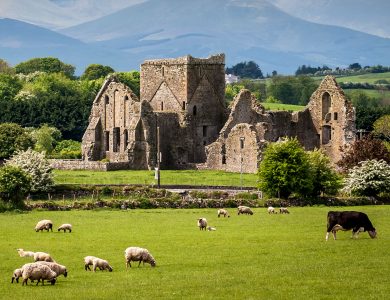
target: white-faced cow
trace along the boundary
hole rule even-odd
[[[352,229],[352,238],[357,238],[360,231],[367,231],[371,238],[376,238],[376,231],[368,217],[365,213],[354,211],[329,211],[327,217],[327,228],[326,241],[328,240],[329,234],[331,231],[335,240],[336,240],[336,232],[339,230],[347,231]]]

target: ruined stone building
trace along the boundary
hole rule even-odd
[[[334,163],[340,159],[339,147],[353,141],[355,137],[355,114],[354,109],[333,77],[327,76],[313,94],[307,107],[302,111],[292,113],[285,111],[266,111],[248,91],[244,90],[236,97],[230,109],[225,107],[224,92],[225,94],[224,55],[220,54],[206,59],[200,59],[187,56],[174,59],[148,60],[141,65],[141,80],[140,99],[127,87],[112,76],[106,80],[93,103],[88,127],[83,138],[82,147],[84,163],[107,160],[123,169],[153,169],[157,162],[157,142],[160,148],[161,168],[194,168],[198,167],[231,171],[256,172],[265,145],[269,142],[275,142],[284,137],[296,137],[307,150],[322,147]]]

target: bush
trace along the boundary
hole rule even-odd
[[[15,207],[23,207],[23,198],[27,192],[29,192],[31,185],[31,177],[23,170],[19,167],[9,165],[4,167],[0,168],[0,197],[3,201],[8,203]]]

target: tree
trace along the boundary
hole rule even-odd
[[[0,60],[0,73],[9,74],[14,74],[14,70],[5,60],[1,59]]]
[[[106,66],[98,64],[90,64],[85,70],[80,79],[85,80],[93,80],[106,77],[108,74],[116,72],[115,71],[115,70],[109,66]]]
[[[33,146],[33,141],[29,134],[27,134],[25,130],[19,125],[14,123],[2,123],[0,126],[0,159],[6,159],[13,155],[16,151],[21,150],[25,150]]]
[[[241,62],[235,65],[230,68],[226,68],[226,74],[233,74],[242,78],[250,78],[255,79],[264,78],[261,70],[259,66],[253,61],[246,62],[245,60],[245,62]]]
[[[239,93],[241,89],[245,89],[245,86],[237,84],[227,84],[225,88],[225,99],[227,103],[231,103],[235,96]]]
[[[344,191],[346,191],[356,195],[372,196],[376,196],[382,192],[390,192],[390,165],[383,160],[373,160],[368,160],[360,162],[358,166],[353,167],[349,172],[347,177],[345,183]]]
[[[313,191],[313,195],[317,196],[321,194],[335,195],[342,186],[342,182],[341,178],[334,169],[331,164],[329,157],[320,150],[308,151],[309,159],[312,171]]]
[[[30,190],[31,184],[31,179],[29,175],[19,167],[11,166],[5,166],[0,169],[0,197],[3,201],[11,203],[14,207],[18,207],[22,206],[23,202],[23,196]]]
[[[374,128],[373,133],[377,136],[387,141],[390,141],[390,114],[388,114],[381,117],[374,122],[373,127]]]
[[[76,159],[81,158],[82,155],[81,150],[81,143],[73,140],[63,140],[59,142],[58,142],[52,154],[55,158],[70,159]]]
[[[359,140],[356,140],[352,145],[341,148],[342,154],[342,159],[336,164],[340,167],[345,171],[357,165],[362,161],[375,159],[379,160],[382,159],[386,161],[386,162],[390,162],[390,154],[389,152],[381,140],[374,138],[371,134],[366,136]]]
[[[140,73],[137,71],[131,71],[129,72],[119,72],[115,73],[115,75],[120,81],[121,82],[128,86],[139,98],[140,94]]]
[[[51,154],[53,150],[61,138],[61,133],[57,128],[48,126],[46,123],[39,128],[37,129],[33,129],[30,133],[35,143],[34,149],[38,152],[43,152],[47,154]]]
[[[38,71],[49,73],[62,73],[68,77],[71,78],[74,76],[75,67],[69,64],[64,63],[57,58],[51,57],[45,57],[43,58],[34,58],[16,65],[15,68],[16,73],[29,74]]]
[[[11,159],[6,162],[6,166],[12,166],[21,168],[21,169],[31,176],[31,191],[34,192],[45,191],[49,191],[54,184],[52,170],[49,161],[45,158],[44,154],[33,151],[31,148],[25,151],[18,151]]]
[[[353,63],[349,65],[348,69],[354,70],[358,70],[362,69],[361,65],[358,63]]]
[[[259,187],[267,194],[273,197],[277,197],[288,198],[292,193],[296,193],[305,196],[312,193],[313,187],[310,161],[302,146],[301,146],[296,138],[291,139],[287,138],[286,140],[279,142],[269,144],[264,151],[264,156],[259,168],[258,174],[259,176]]]

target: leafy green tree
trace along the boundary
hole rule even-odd
[[[227,84],[225,88],[225,99],[227,103],[233,102],[232,101],[236,95],[240,92],[241,89],[245,89],[246,88],[242,85],[234,84]]]
[[[344,191],[346,191],[356,195],[372,196],[376,196],[381,193],[390,192],[390,165],[383,160],[373,160],[368,160],[360,162],[358,166],[353,167],[349,172],[345,180],[345,184]]]
[[[390,141],[390,114],[388,114],[381,117],[374,122],[373,127],[374,128],[373,133],[377,136],[387,141]]]
[[[33,192],[45,191],[49,191],[54,184],[53,177],[52,169],[48,160],[46,159],[44,154],[34,151],[31,148],[25,151],[18,151],[11,159],[6,162],[6,166],[12,166],[20,168],[31,176],[31,186],[30,190]]]
[[[119,72],[115,73],[115,74],[121,82],[128,86],[139,98],[140,94],[140,73],[137,71],[132,71],[128,72]]]
[[[14,74],[15,72],[14,70],[5,60],[1,59],[0,60],[0,73],[9,74]]]
[[[331,164],[329,157],[320,150],[308,151],[309,159],[312,171],[313,191],[313,195],[317,196],[321,194],[335,195],[342,186],[342,179],[334,169]]]
[[[31,179],[29,175],[19,167],[11,166],[5,166],[0,168],[0,197],[3,201],[11,204],[15,207],[19,207],[23,206],[23,196],[30,190],[31,186]]]
[[[81,150],[81,143],[77,141],[71,140],[63,140],[58,143],[53,152],[53,157],[57,158],[68,159],[76,159],[81,158],[82,155]]]
[[[90,64],[85,70],[80,79],[85,80],[93,80],[106,77],[108,74],[116,72],[115,71],[115,70],[109,66],[106,66],[98,64]]]
[[[35,143],[34,150],[38,152],[44,152],[47,154],[51,154],[57,143],[60,141],[61,137],[61,133],[57,128],[48,126],[46,123],[39,128],[37,129],[33,129],[30,133]]]
[[[16,73],[29,74],[38,71],[49,73],[64,73],[67,77],[72,78],[74,74],[75,67],[69,64],[64,63],[57,58],[51,57],[46,57],[42,58],[34,58],[16,65],[15,68]]]
[[[230,68],[226,68],[226,74],[233,74],[242,78],[250,78],[255,79],[264,78],[264,77],[260,68],[254,61],[245,62],[241,62],[235,65]]]
[[[0,159],[6,159],[13,155],[16,151],[21,150],[25,150],[33,146],[33,141],[29,134],[19,125],[14,123],[2,123],[0,126]]]
[[[381,140],[374,138],[371,134],[366,136],[361,139],[357,140],[351,145],[341,148],[342,154],[342,159],[336,164],[340,167],[345,171],[347,171],[353,167],[358,165],[362,161],[371,160],[375,159],[380,161],[382,159],[387,162],[390,162],[390,154],[389,152]]]
[[[296,138],[288,139],[275,143],[271,143],[265,148],[263,159],[260,165],[258,173],[259,177],[259,188],[269,196],[276,197],[288,198],[293,192],[303,196],[311,194],[313,189],[312,174],[311,165],[308,156]]]
[[[350,64],[348,68],[354,70],[358,70],[362,69],[361,65],[358,63],[354,63]]]
[[[7,74],[0,73],[0,102],[12,101],[11,100],[17,95],[17,93],[21,90],[22,86],[21,82],[15,76]]]

